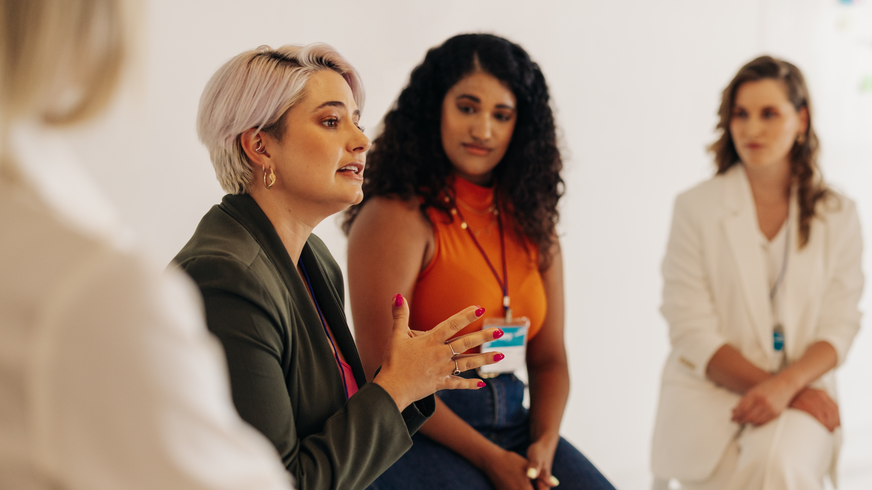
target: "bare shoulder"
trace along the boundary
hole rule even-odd
[[[358,238],[370,237],[374,234],[390,234],[387,236],[415,236],[425,239],[433,234],[431,225],[421,209],[417,199],[402,199],[379,196],[371,199],[362,207],[349,232],[349,241]]]

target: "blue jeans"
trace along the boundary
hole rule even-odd
[[[477,391],[449,390],[438,393],[443,402],[459,416],[495,444],[524,456],[530,443],[530,435],[528,411],[522,406],[525,385],[512,374],[505,374],[485,380],[488,386]],[[388,490],[427,489],[440,490],[457,489],[490,490],[494,488],[485,474],[457,453],[421,434],[415,434],[413,438],[413,447],[368,488],[372,490]],[[552,473],[560,482],[559,490],[615,490],[611,484],[586,457],[564,439],[560,438],[552,465]]]

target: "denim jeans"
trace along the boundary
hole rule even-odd
[[[522,406],[525,385],[512,374],[505,374],[485,380],[487,386],[477,391],[449,390],[438,393],[443,402],[459,416],[495,444],[524,456],[530,443],[530,435],[528,411]],[[458,454],[419,433],[413,436],[413,447],[368,488],[372,490],[436,490],[459,489],[488,490],[494,489],[486,475]],[[559,490],[581,489],[602,490],[615,489],[585,456],[564,439],[560,438],[552,466],[552,474],[561,481]]]

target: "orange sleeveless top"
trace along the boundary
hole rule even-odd
[[[410,303],[411,314],[410,327],[417,330],[428,330],[467,306],[478,305],[485,307],[484,317],[504,318],[502,289],[481,253],[466,230],[461,227],[462,220],[455,215],[452,223],[444,212],[431,208],[426,211],[432,225],[435,241],[434,253],[430,262],[419,275]],[[457,207],[500,277],[503,281],[502,259],[497,218],[504,219],[503,223],[509,293],[513,317],[525,316],[531,320],[528,340],[533,338],[541,328],[545,317],[547,304],[542,278],[538,268],[538,248],[528,241],[519,242],[507,221],[509,217],[501,210],[498,215],[493,214],[494,188],[480,187],[461,178],[456,178],[448,184],[454,188]],[[477,321],[457,333],[461,335],[482,329],[483,321]]]

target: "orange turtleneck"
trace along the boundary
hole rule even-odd
[[[427,330],[470,304],[478,304],[486,309],[485,317],[500,318],[504,316],[502,291],[497,280],[467,231],[461,227],[461,220],[454,214],[452,223],[444,212],[431,208],[426,211],[432,225],[435,241],[434,253],[430,262],[419,275],[410,304],[411,312],[410,327],[417,330]],[[503,281],[501,248],[497,218],[503,219],[509,296],[514,317],[524,316],[530,319],[529,340],[541,329],[547,306],[542,278],[538,270],[538,249],[527,240],[519,241],[512,230],[511,219],[501,208],[498,214],[494,214],[494,189],[473,184],[461,178],[454,178],[448,182],[454,193],[457,207],[500,277]],[[461,335],[482,329],[483,322],[476,322],[457,333]]]

